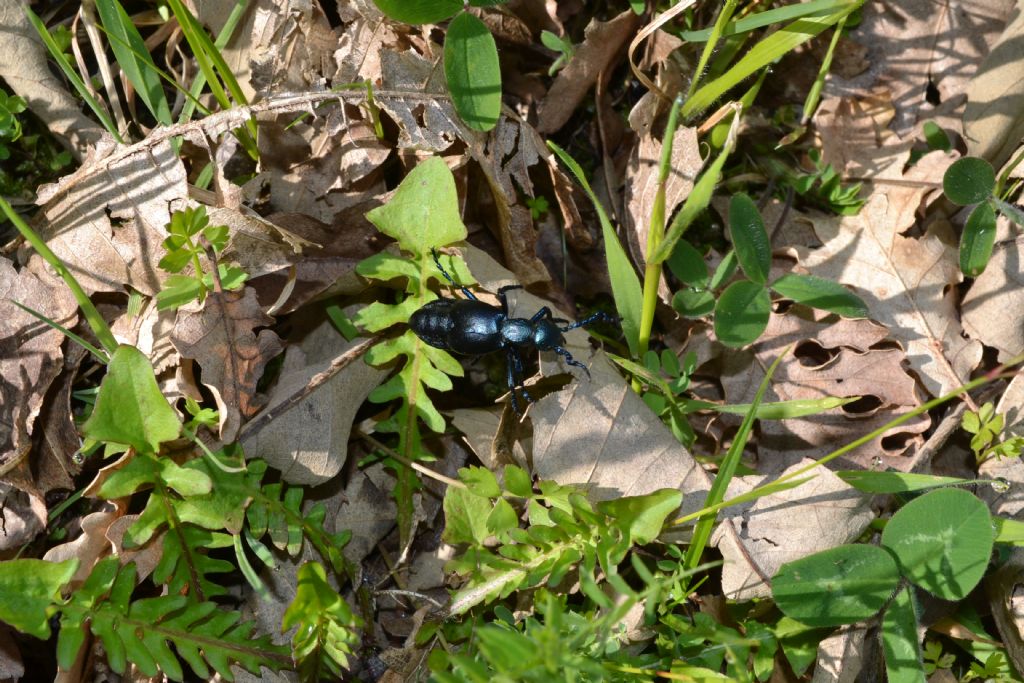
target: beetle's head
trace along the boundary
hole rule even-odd
[[[555,347],[564,345],[564,337],[558,325],[552,319],[542,319],[535,324],[532,339],[535,346],[541,350],[549,350]]]

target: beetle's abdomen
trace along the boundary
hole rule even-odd
[[[457,304],[458,300],[441,298],[428,303],[414,312],[409,319],[409,324],[414,333],[427,344],[436,348],[449,349],[448,340],[449,334],[454,325],[454,321],[451,311],[453,304]]]
[[[500,322],[505,317],[500,309],[479,301],[458,300],[452,310],[452,317],[454,324],[448,334],[448,348],[455,352],[470,355],[487,354],[502,348],[502,340],[500,332]]]

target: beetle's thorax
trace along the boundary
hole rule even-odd
[[[531,343],[533,336],[533,326],[528,319],[520,318],[506,318],[501,325],[501,336],[507,343],[518,346]]]
[[[561,345],[565,342],[562,332],[554,321],[547,319],[543,319],[536,323],[533,330],[532,344],[541,350],[549,350]]]

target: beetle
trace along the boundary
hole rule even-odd
[[[525,389],[520,386],[523,376],[523,363],[521,352],[527,350],[552,351],[563,357],[567,364],[580,368],[590,377],[589,369],[564,348],[564,333],[600,320],[615,321],[614,317],[598,312],[578,322],[570,323],[564,319],[554,317],[546,305],[529,318],[515,318],[510,316],[507,295],[509,290],[522,289],[522,285],[509,285],[498,288],[497,297],[501,306],[491,305],[479,300],[467,287],[458,285],[441,264],[437,250],[432,250],[435,263],[441,273],[450,284],[464,293],[466,299],[440,298],[428,303],[414,312],[409,321],[410,327],[419,338],[430,346],[463,355],[482,355],[504,350],[507,358],[507,381],[514,411],[521,416],[516,397],[517,386],[526,402],[533,401]]]

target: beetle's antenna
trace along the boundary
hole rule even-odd
[[[467,287],[458,285],[441,264],[439,258],[439,253],[436,248],[432,248],[431,251],[433,258],[438,269],[441,273],[449,282],[452,286],[461,290],[468,299],[476,301],[477,298]]]

